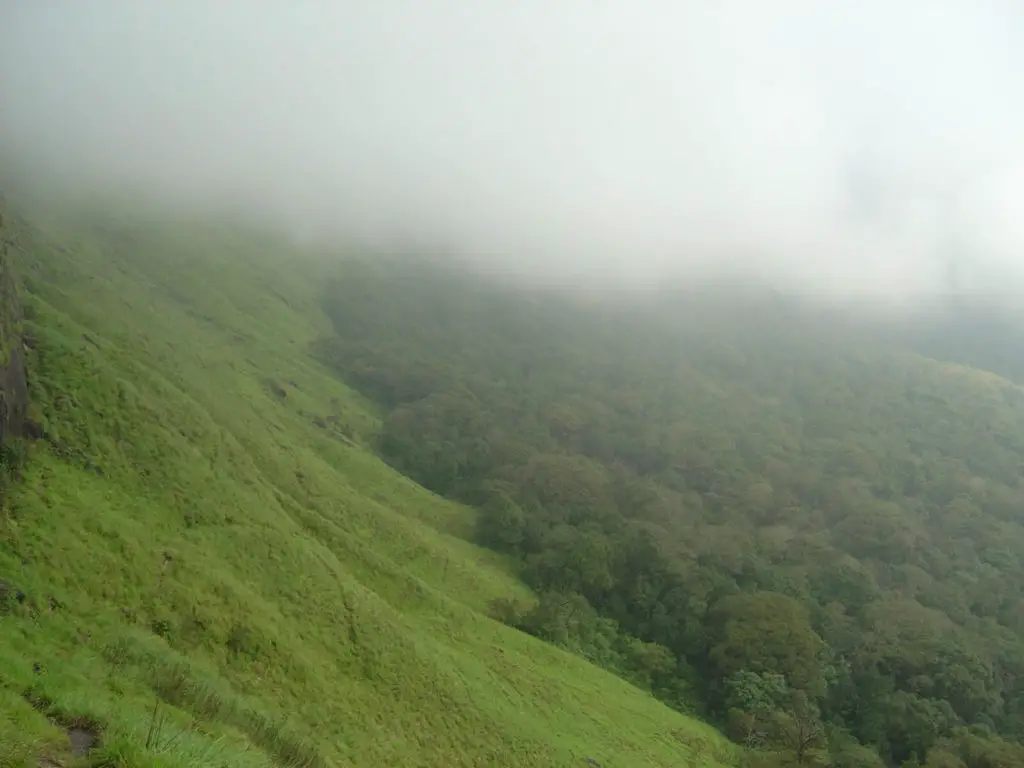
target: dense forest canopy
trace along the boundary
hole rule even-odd
[[[512,290],[435,266],[350,264],[327,292],[326,306],[337,333],[318,342],[319,356],[383,409],[378,448],[389,462],[430,489],[478,508],[480,542],[511,556],[539,597],[536,604],[501,603],[494,609],[504,620],[614,670],[679,709],[699,712],[722,723],[735,739],[806,765],[828,753],[836,765],[1009,766],[1024,760],[1024,614],[1024,391],[993,373],[925,358],[904,347],[925,338],[854,327],[833,314],[771,294],[682,291],[643,303],[587,302],[540,291]]]

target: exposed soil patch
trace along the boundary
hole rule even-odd
[[[72,756],[77,757],[85,756],[99,741],[99,733],[98,729],[88,724],[74,725],[67,728],[67,732],[71,746],[71,752]]]
[[[45,756],[40,758],[38,764],[39,768],[65,768],[69,761],[74,761],[78,758],[86,757],[100,742],[100,730],[93,722],[86,720],[76,720],[71,724],[62,725],[68,737],[69,750],[61,752],[59,756]]]
[[[64,729],[67,735],[70,748],[68,754],[71,758],[83,757],[100,744],[100,738],[102,730],[99,724],[90,718],[84,717],[70,717],[53,712],[53,702],[48,698],[30,689],[24,692],[23,697],[37,710],[43,713],[54,723]],[[63,763],[51,757],[40,758],[39,764],[41,768],[64,765]]]

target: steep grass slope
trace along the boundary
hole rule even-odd
[[[526,593],[498,558],[465,542],[473,513],[428,493],[388,468],[360,445],[376,429],[377,414],[308,356],[309,343],[328,327],[317,306],[328,265],[290,252],[280,243],[210,226],[50,214],[15,217],[13,234],[29,294],[26,306],[33,416],[44,430],[0,516],[0,578],[11,587],[0,609],[0,765],[260,766],[281,765],[426,766],[583,766],[589,757],[604,766],[729,766],[735,753],[712,729],[672,712],[649,696],[580,660],[486,618],[490,599]]]
[[[11,257],[8,245],[8,231],[5,225],[4,208],[0,198],[0,473],[8,462],[4,447],[8,442],[6,438],[19,436],[23,428],[27,401],[21,332],[21,307],[18,284],[11,262]]]

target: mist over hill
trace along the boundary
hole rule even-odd
[[[830,299],[872,298],[908,302],[939,294],[998,290],[1023,284],[1019,258],[1024,239],[1015,203],[1021,196],[1024,162],[1017,137],[1024,128],[1015,77],[1024,64],[1016,42],[1024,26],[1013,2],[944,0],[927,13],[874,0],[838,9],[803,0],[762,7],[743,2],[547,3],[532,0],[505,7],[462,0],[300,3],[185,0],[143,12],[127,0],[105,0],[68,8],[6,2],[0,38],[0,158],[41,185],[75,190],[85,198],[107,189],[189,209],[239,212],[305,237],[351,237],[374,247],[412,241],[445,242],[479,267],[558,285],[655,286],[664,280],[743,276]]]
[[[1024,764],[1024,283],[1022,49],[1024,14],[1011,0],[916,3],[582,2],[186,0],[157,6],[114,0],[64,6],[0,0],[0,248],[0,764],[114,766],[606,766],[1007,768]]]

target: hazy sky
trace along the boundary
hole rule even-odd
[[[769,274],[816,290],[899,294],[943,289],[954,272],[961,285],[1024,276],[1024,6],[1017,0],[823,2],[808,0],[320,0],[112,1],[0,0],[0,149],[40,171],[88,184],[131,184],[163,196],[252,207],[290,226],[379,237],[443,239],[485,261],[548,276],[651,279],[714,265],[748,274]]]

